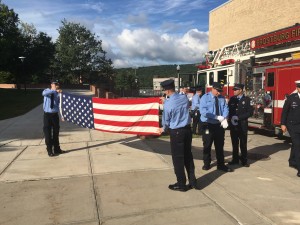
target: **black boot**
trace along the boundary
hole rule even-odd
[[[54,155],[53,150],[52,152],[52,147],[51,146],[47,146],[47,150],[48,154],[49,157],[53,157]]]
[[[54,153],[57,154],[62,154],[63,152],[60,147],[61,146],[56,146],[58,147],[54,147]]]

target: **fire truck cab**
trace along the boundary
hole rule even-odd
[[[211,90],[213,82],[219,82],[224,85],[223,92],[224,96],[230,98],[233,94],[233,90],[234,83],[241,83],[245,84],[245,94],[250,97],[254,112],[252,118],[249,118],[249,126],[257,128],[271,130],[276,134],[281,135],[280,123],[282,110],[286,95],[296,92],[295,81],[300,79],[300,25],[296,25],[236,43],[231,44],[214,51],[210,51],[205,54],[205,62],[198,66],[197,76],[199,81],[204,79],[205,85],[205,91],[207,92]]]

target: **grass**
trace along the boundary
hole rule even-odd
[[[43,102],[42,91],[43,90],[37,90],[27,89],[26,93],[25,90],[9,89],[0,89],[0,103],[1,107],[0,114],[0,120],[8,119],[11,118],[22,115],[26,113],[34,108]]]

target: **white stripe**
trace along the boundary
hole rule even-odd
[[[60,93],[59,98],[60,96],[60,101],[59,108],[60,114],[63,120],[64,118],[64,116],[62,112],[62,93]]]
[[[153,133],[158,133],[158,128],[156,127],[142,127],[138,126],[126,127],[120,127],[112,126],[108,125],[94,124],[95,125],[95,129],[105,130],[105,131],[122,132],[127,132],[125,131],[136,132]]]
[[[155,103],[137,104],[127,104],[123,105],[115,104],[107,104],[93,103],[93,108],[99,109],[112,110],[128,111],[139,110],[157,109],[158,109],[159,105],[159,103]]]
[[[277,108],[283,108],[283,107],[285,100],[274,100],[273,103],[274,101],[274,106]]]
[[[264,113],[272,113],[272,108],[265,108],[264,111]]]
[[[96,119],[112,121],[127,122],[144,121],[153,121],[158,122],[159,120],[159,119],[158,115],[153,115],[135,116],[128,116],[110,115],[98,114],[94,114],[94,118]]]

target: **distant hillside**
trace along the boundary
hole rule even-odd
[[[159,66],[139,67],[135,70],[134,68],[124,68],[116,69],[117,74],[118,73],[122,73],[125,71],[130,72],[128,73],[135,74],[136,71],[136,75],[139,80],[140,87],[152,87],[153,83],[153,79],[154,77],[158,78],[171,77],[177,77],[177,71],[176,69],[177,65],[161,65]],[[183,64],[185,65],[180,65],[180,74],[196,74],[197,71],[196,64]]]

